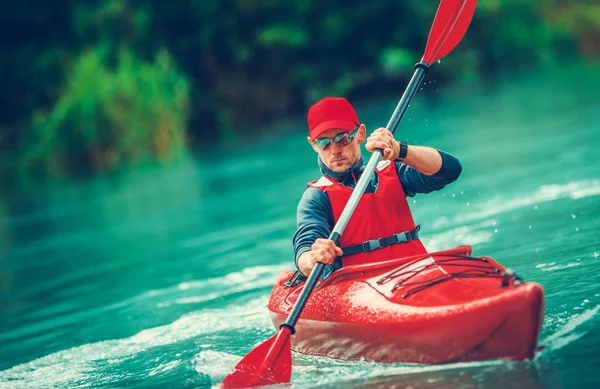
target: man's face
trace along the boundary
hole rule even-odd
[[[310,137],[307,138],[312,147],[319,155],[324,164],[330,169],[336,172],[343,172],[351,168],[359,161],[361,156],[360,145],[365,141],[366,135],[366,129],[364,125],[360,125],[356,136],[352,142],[344,146],[334,142],[328,147],[323,150],[321,150],[312,143]],[[337,135],[352,131],[336,129],[331,129],[320,134],[318,138],[327,138],[334,139]]]

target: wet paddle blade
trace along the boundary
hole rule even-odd
[[[227,376],[219,386],[224,389],[234,389],[249,388],[267,385],[290,383],[292,368],[290,332],[288,328],[284,327],[275,335],[255,348],[240,361],[234,369],[234,371]]]
[[[464,36],[471,22],[476,6],[477,0],[442,0],[438,8],[428,39],[424,55],[421,61],[431,64],[445,56],[457,46]]]

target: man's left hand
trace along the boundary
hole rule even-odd
[[[372,133],[368,138],[365,146],[368,151],[372,153],[378,148],[383,150],[382,160],[393,160],[397,159],[400,151],[400,146],[398,142],[393,138],[393,134],[385,128],[379,128]]]

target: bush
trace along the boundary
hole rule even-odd
[[[185,152],[185,136],[189,113],[190,91],[188,80],[176,70],[170,57],[166,51],[159,52],[152,63],[141,62],[131,51],[123,50],[113,59],[103,48],[97,48],[79,56],[75,61],[72,70],[68,72],[64,90],[51,111],[46,114],[37,114],[32,123],[31,130],[24,143],[18,166],[24,176],[59,177],[71,172],[85,173],[111,171],[122,165],[133,165],[152,159],[157,159],[168,162],[177,159]]]

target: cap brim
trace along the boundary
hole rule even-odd
[[[353,122],[352,120],[342,119],[336,119],[332,120],[326,121],[320,124],[313,129],[310,133],[310,138],[313,140],[319,137],[323,133],[331,129],[339,129],[349,131],[353,130],[358,124]]]

